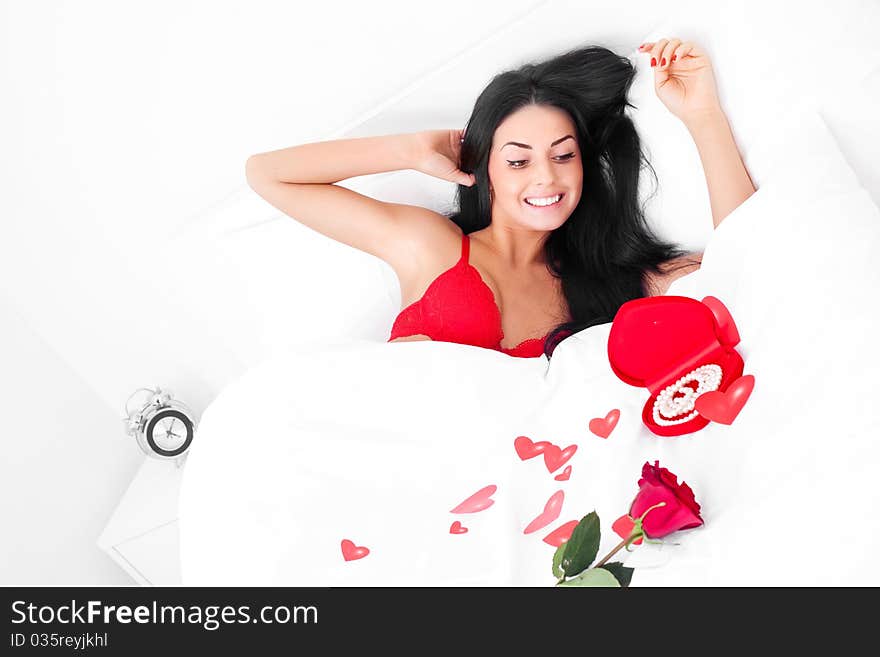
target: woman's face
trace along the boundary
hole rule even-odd
[[[556,107],[540,105],[527,105],[508,116],[496,129],[489,157],[488,171],[492,196],[492,220],[508,225],[535,230],[552,231],[564,223],[577,205],[581,197],[583,177],[582,161],[574,124],[567,112]]]

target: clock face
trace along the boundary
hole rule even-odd
[[[183,412],[173,409],[167,409],[159,412],[151,419],[146,428],[145,434],[150,448],[160,456],[171,457],[180,455],[189,447],[193,437],[193,426],[191,421]]]

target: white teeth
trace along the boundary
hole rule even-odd
[[[557,196],[541,198],[527,199],[526,198],[525,202],[531,205],[536,206],[548,206],[556,203],[560,200],[562,195],[555,195]]]

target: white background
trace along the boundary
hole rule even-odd
[[[0,459],[1,584],[130,584],[130,580],[94,543],[144,456],[123,432],[125,399],[140,386],[163,385],[196,410],[202,410],[230,378],[241,372],[259,353],[243,355],[225,346],[226,329],[189,310],[177,293],[183,281],[161,252],[183,232],[203,230],[226,200],[245,191],[244,162],[250,154],[319,139],[350,127],[439,66],[537,8],[559,5],[560,30],[583,30],[583,38],[615,43],[625,55],[666,15],[652,2],[547,3],[528,0],[444,1],[431,10],[426,4],[396,1],[295,3],[278,1],[216,2],[189,0],[146,2],[0,0],[0,177],[0,369],[0,408],[3,412],[3,455]],[[553,49],[555,34],[541,31],[532,42],[504,46]],[[804,46],[803,57],[832,56],[812,40]],[[565,12],[577,3],[576,22]],[[302,321],[317,321],[306,308]]]

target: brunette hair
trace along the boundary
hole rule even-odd
[[[475,186],[457,186],[457,211],[448,217],[467,234],[486,227],[491,221],[488,169],[489,154],[496,129],[507,116],[527,105],[547,105],[565,110],[573,121],[582,157],[584,195],[565,223],[552,232],[545,243],[545,255],[552,274],[560,280],[572,320],[554,327],[545,344],[545,353],[549,359],[558,343],[570,335],[595,325],[611,322],[620,306],[629,300],[646,296],[644,272],[661,273],[660,264],[688,253],[677,245],[662,240],[650,229],[639,201],[639,175],[645,167],[654,179],[653,195],[657,188],[657,175],[644,155],[635,125],[624,111],[630,106],[627,96],[636,72],[630,60],[598,45],[590,45],[496,75],[478,97],[466,126],[461,151],[460,170],[475,174]]]

